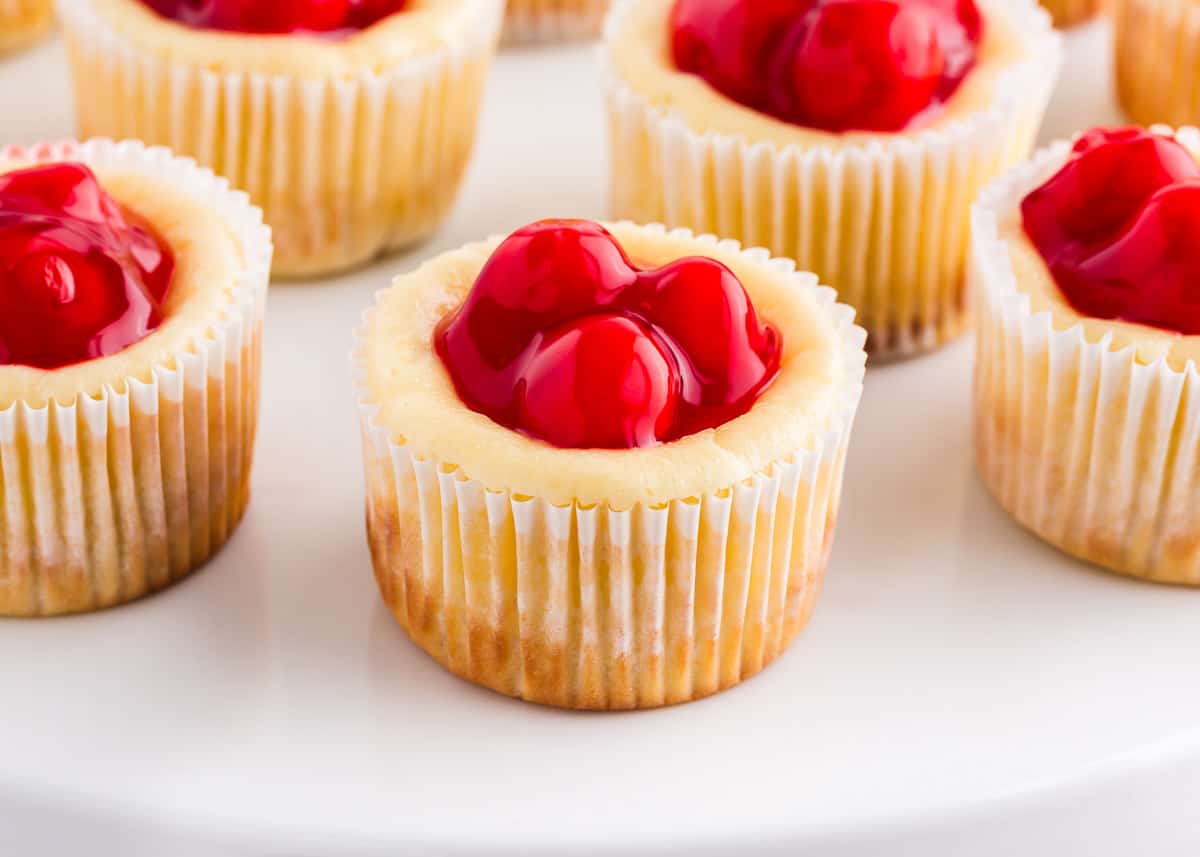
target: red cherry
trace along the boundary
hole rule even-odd
[[[796,124],[828,130],[899,131],[950,97],[973,66],[984,23],[973,0],[676,0],[671,19],[673,56],[678,69],[701,76],[716,89],[737,102]]]
[[[160,303],[169,286],[174,267],[173,255],[135,215],[123,213],[86,166],[68,163],[34,167],[0,176],[0,364],[19,364],[52,369],[116,353],[141,340],[162,322]]]
[[[765,377],[772,377],[779,365],[768,365],[767,360],[778,357],[778,349],[774,347],[775,331],[761,324],[745,290],[731,270],[712,259],[699,257],[679,260],[652,274],[656,289],[649,303],[649,314],[657,326],[677,344],[700,384],[702,394],[695,396],[685,393],[691,404],[723,406],[752,394]]]
[[[942,21],[946,23],[954,23],[960,26],[967,40],[977,44],[982,37],[983,29],[983,20],[978,8],[973,0],[916,0],[940,13]]]
[[[298,32],[314,32],[327,33],[350,29],[363,29],[388,16],[403,10],[407,0],[289,0],[285,3],[274,0],[142,0],[148,6],[161,15],[192,27],[252,33],[279,34]]]
[[[670,436],[680,380],[672,362],[644,325],[618,315],[602,314],[570,322],[546,336],[521,377],[523,391],[519,396],[520,428],[558,447],[618,449],[651,446]]]
[[[791,57],[791,86],[775,87],[771,102],[778,112],[794,112],[816,127],[837,131],[860,129],[899,131],[933,102],[941,83],[945,65],[934,15],[926,6],[915,4],[900,5],[892,0],[829,0],[807,14]]]
[[[258,32],[330,31],[339,29],[345,26],[350,10],[350,0],[291,0],[285,3],[255,3],[243,4],[247,29]]]
[[[1200,218],[1200,178],[1167,186],[1154,194],[1131,223],[1109,244],[1063,274],[1076,307],[1090,316],[1117,319],[1175,330],[1188,336],[1200,333]]]
[[[1200,177],[1200,167],[1188,152],[1175,140],[1136,128],[1095,129],[1082,136],[1074,147],[1073,156],[1059,173],[1024,199],[1022,209],[1027,229],[1039,247],[1053,255],[1072,241],[1099,239],[1124,225],[1158,190],[1176,181]]]
[[[781,346],[777,332],[760,322],[742,286],[728,268],[708,258],[685,259],[657,270],[643,271],[633,265],[610,233],[597,224],[584,221],[546,221],[524,228],[502,243],[482,270],[463,306],[440,324],[434,337],[437,351],[465,404],[501,424],[562,447],[623,448],[666,442],[719,425],[746,412],[779,373]]]
[[[31,212],[42,210],[48,213],[62,213],[79,220],[100,224],[112,222],[124,223],[119,207],[101,188],[90,169],[79,163],[56,163],[31,167],[0,175],[0,195],[11,207]]]
[[[1026,197],[1022,204],[1024,228],[1049,267],[1062,294],[1076,310],[1088,316],[1135,322],[1191,335],[1200,334],[1200,226],[1200,167],[1187,149],[1169,137],[1134,128],[1124,129],[1097,129],[1081,136],[1063,170]]]
[[[610,305],[637,277],[623,251],[606,230],[593,222],[548,220],[536,223],[515,232],[492,254],[455,321],[446,326],[440,342],[449,360],[463,368],[467,398],[490,410],[502,407],[512,397],[507,375],[537,334],[571,319]]]
[[[365,29],[383,19],[402,11],[406,4],[404,0],[350,0],[350,12],[345,26],[357,29]]]
[[[766,109],[763,76],[768,60],[813,0],[758,0],[752,3],[744,0],[677,0],[672,10],[671,20],[672,46],[676,64],[679,68],[702,77],[717,89],[737,101],[759,109]]]
[[[105,262],[90,263],[86,257],[71,250],[50,247],[33,251],[17,260],[10,270],[5,289],[0,294],[0,312],[3,316],[3,335],[10,353],[24,355],[22,362],[42,365],[55,362],[50,355],[57,351],[72,352],[73,363],[93,357],[94,339],[107,327],[120,319],[129,306],[127,294],[108,288],[105,279],[113,275],[120,276],[120,270],[104,271]],[[39,319],[39,324],[29,325],[29,318]]]

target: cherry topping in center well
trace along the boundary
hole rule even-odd
[[[1092,317],[1134,322],[1191,335],[1200,334],[1200,166],[1188,150],[1171,137],[1137,128],[1091,130],[1078,140],[1065,167],[1022,201],[1023,228],[1045,261],[1063,295],[1078,312]]]
[[[465,405],[503,425],[562,448],[621,449],[653,446],[718,426],[747,412],[779,373],[782,343],[777,330],[760,321],[741,283],[727,266],[707,257],[685,258],[653,270],[635,267],[609,231],[588,221],[542,221],[519,230],[502,243],[483,268],[462,307],[438,325],[434,344]]]
[[[148,6],[162,16],[196,28],[263,34],[283,34],[299,32],[327,33],[364,29],[384,18],[403,10],[407,0],[161,0],[141,0]]]
[[[721,93],[747,106],[795,124],[837,132],[853,130],[887,132],[903,130],[948,100],[975,64],[984,25],[974,0],[676,0],[671,17],[672,51],[677,68],[700,76]]]
[[[0,365],[14,364],[53,369],[117,353],[144,338],[163,322],[161,303],[169,288],[175,261],[170,249],[133,213],[122,209],[103,189],[90,169],[78,163],[59,163],[25,169],[0,175]]]

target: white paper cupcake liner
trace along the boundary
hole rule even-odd
[[[593,39],[600,35],[610,0],[508,0],[504,33],[505,42],[509,44],[528,44],[561,41]]]
[[[387,70],[330,80],[250,73],[217,73],[201,66],[169,62],[129,41],[96,12],[92,0],[58,0],[73,69],[80,134],[143,139],[195,158],[250,194],[263,209],[276,239],[275,274],[286,277],[313,277],[362,264],[383,252],[415,243],[431,234],[450,213],[472,151],[484,84],[501,25],[502,0],[485,3],[463,40]]]
[[[612,207],[617,217],[714,233],[791,258],[837,288],[841,299],[857,308],[873,358],[904,357],[936,347],[966,330],[970,318],[964,276],[970,205],[985,183],[1029,155],[1061,63],[1061,42],[1036,0],[1014,0],[1009,7],[1012,20],[1029,45],[1031,56],[997,78],[994,102],[986,109],[914,135],[880,135],[867,142],[833,146],[780,145],[694,129],[675,112],[656,106],[638,92],[636,81],[622,80],[605,57],[613,159]],[[606,42],[615,40],[639,0],[617,0],[606,26]]]
[[[1116,347],[1111,331],[1091,339],[1080,323],[1065,325],[1049,311],[1033,312],[1030,296],[1019,287],[1000,228],[1001,219],[1066,162],[1070,144],[1058,143],[987,189],[974,209],[971,273],[980,300],[975,402],[977,459],[982,478],[1003,507],[1025,527],[1068,553],[1125,574],[1165,582],[1200,585],[1200,459],[1200,378],[1193,362],[1180,371],[1161,359],[1149,363],[1139,360],[1134,347]],[[1188,128],[1178,136],[1194,153],[1200,153],[1200,132]]]
[[[36,40],[49,30],[53,20],[53,0],[0,0],[0,54],[22,47]]]
[[[140,598],[181,578],[210,558],[228,540],[246,508],[258,406],[262,320],[271,260],[271,235],[247,197],[193,162],[138,143],[98,140],[0,150],[0,158],[41,162],[75,160],[100,169],[151,175],[203,202],[221,215],[246,252],[245,267],[221,312],[185,348],[151,370],[147,380],[131,377],[98,393],[38,407],[18,401],[0,413],[0,616],[38,616],[89,611]]]
[[[865,334],[833,292],[786,261],[774,260],[779,270],[791,272],[798,289],[812,290],[840,338],[845,360],[839,402],[828,429],[814,434],[811,444],[744,481],[705,495],[622,509],[579,503],[563,505],[481,484],[454,463],[432,459],[391,434],[376,418],[379,408],[367,386],[362,338],[354,354],[367,482],[367,523],[376,577],[384,599],[410,637],[451,672],[499,692],[541,704],[580,709],[626,709],[662,706],[701,698],[746,680],[775,659],[806,624],[822,583],[836,525],[847,445],[862,390]],[[755,262],[771,260],[766,250],[743,251]]]
[[[1115,61],[1118,93],[1122,106],[1132,119],[1141,124],[1166,123],[1178,125],[1200,122],[1200,5],[1190,0],[1112,0],[1115,36]]]

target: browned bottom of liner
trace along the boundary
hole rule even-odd
[[[400,239],[382,239],[368,243],[351,251],[315,252],[311,255],[299,256],[275,265],[272,270],[272,280],[300,285],[329,278],[349,275],[370,267],[388,257],[405,254],[427,243],[434,238],[444,224],[444,215],[438,214],[432,218],[431,223]]]
[[[782,617],[767,617],[765,623],[746,622],[739,638],[760,640],[773,618],[780,621],[782,632],[777,645],[759,645],[753,655],[742,650],[736,675],[728,671],[728,656],[720,640],[691,638],[647,662],[635,663],[637,656],[601,660],[594,651],[588,658],[582,650],[549,645],[537,636],[520,634],[516,628],[500,628],[468,622],[466,633],[469,655],[467,664],[448,657],[445,638],[446,604],[440,592],[406,590],[402,598],[395,580],[419,580],[419,557],[404,549],[395,506],[376,516],[367,505],[367,531],[375,577],[383,600],[408,637],[451,674],[506,696],[555,708],[600,711],[641,710],[673,706],[702,699],[735,686],[760,673],[783,653],[808,623],[820,593],[833,544],[837,520],[828,517],[819,567],[798,570],[786,596]],[[638,692],[650,676],[661,677],[660,690],[651,699]],[[401,568],[388,567],[387,555],[400,558]],[[697,682],[696,673],[707,676]]]
[[[1065,541],[1038,524],[1016,503],[1007,502],[1004,490],[989,473],[983,451],[977,448],[977,471],[986,489],[998,506],[1024,529],[1048,545],[1068,556],[1087,563],[1096,569],[1145,582],[1184,587],[1200,587],[1195,560],[1196,545],[1167,545],[1159,555],[1140,562],[1131,562],[1128,557],[1125,543],[1120,534],[1100,527],[1072,533],[1071,541]]]
[[[973,326],[973,313],[964,308],[953,315],[932,323],[917,321],[902,327],[893,325],[880,328],[868,326],[869,333],[866,344],[870,365],[876,366],[902,362],[937,351],[964,336]]]
[[[208,544],[199,548],[185,566],[173,568],[167,563],[147,564],[139,581],[131,583],[124,575],[120,592],[103,593],[89,574],[80,574],[78,569],[64,565],[39,568],[33,580],[25,580],[19,585],[12,581],[5,582],[0,569],[0,617],[19,619],[32,619],[85,614],[132,603],[156,594],[183,581],[212,561],[232,538],[245,515],[249,502],[249,489],[242,492],[228,518],[228,526],[221,531],[214,532]]]
[[[634,695],[612,699],[605,684],[595,680],[572,681],[572,663],[580,660],[580,653],[547,646],[536,639],[522,639],[520,643],[522,666],[528,687],[523,693],[504,673],[489,671],[488,664],[504,663],[508,658],[509,642],[491,629],[475,626],[469,632],[472,668],[465,669],[445,657],[442,637],[427,626],[417,630],[410,625],[408,614],[411,605],[392,601],[385,596],[387,606],[409,638],[445,669],[458,677],[502,695],[543,706],[584,711],[628,711],[670,707],[700,700],[737,686],[762,672],[780,657],[808,623],[823,585],[823,570],[807,582],[804,595],[778,649],[767,654],[758,665],[745,669],[736,681],[722,680],[716,684],[693,692],[652,702],[638,701]],[[439,604],[426,599],[418,613],[428,617],[441,608]],[[608,665],[613,672],[632,672],[632,666],[624,660]],[[675,652],[670,660],[687,659],[687,652]],[[714,651],[710,657],[719,658],[719,651]]]

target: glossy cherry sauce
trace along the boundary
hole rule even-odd
[[[1021,207],[1025,232],[1047,264],[1062,294],[1079,313],[1093,317],[1134,322],[1191,335],[1200,333],[1200,167],[1193,156],[1173,138],[1138,128],[1092,129],[1078,140],[1065,167],[1024,199]]]
[[[975,64],[984,24],[974,0],[676,0],[671,17],[671,46],[677,68],[701,76],[718,91],[744,105],[797,125],[837,132],[858,131],[893,132],[908,128],[938,109],[954,93]]]
[[[343,34],[364,29],[405,8],[407,0],[141,0],[148,6],[162,16],[196,28],[260,34],[318,33],[329,34]]]
[[[505,426],[563,448],[622,449],[653,446],[721,425],[749,410],[779,372],[782,342],[776,329],[760,321],[741,283],[729,268],[707,257],[684,258],[654,270],[634,266],[609,231],[587,221],[543,221],[523,228],[504,241],[485,265],[462,307],[438,326],[435,346],[465,405]]]
[[[119,206],[100,185],[92,171],[82,164],[62,163],[29,168],[0,175],[0,365],[20,364],[49,370],[117,353],[144,338],[164,321],[161,303],[169,288],[175,265],[172,252],[144,221]]]

